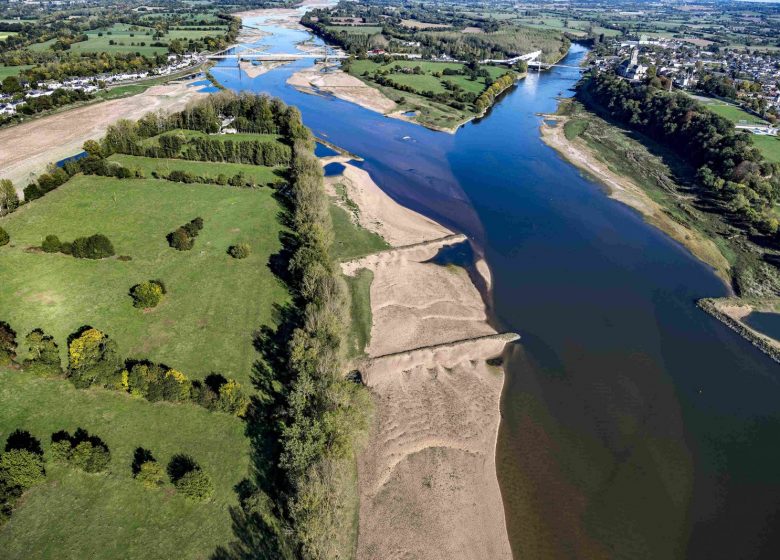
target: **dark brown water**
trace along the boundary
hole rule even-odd
[[[366,159],[362,165],[385,191],[397,200],[469,236],[478,252],[483,252],[494,278],[492,305],[497,326],[522,334],[521,342],[508,348],[497,463],[515,558],[693,558],[697,559],[780,558],[780,386],[777,366],[749,344],[695,307],[697,298],[725,295],[727,290],[713,273],[665,235],[646,224],[635,212],[611,200],[538,139],[539,113],[554,111],[558,94],[569,95],[579,71],[565,68],[530,76],[505,96],[486,117],[451,136],[387,118],[335,99],[301,94],[284,83],[301,62],[251,80],[226,62],[213,72],[227,87],[270,93],[300,107],[305,121],[317,134]],[[280,51],[306,36],[300,32],[274,29],[273,48]],[[565,64],[577,64],[585,50],[574,46]]]

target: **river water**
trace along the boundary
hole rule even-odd
[[[777,366],[745,341],[694,306],[697,298],[726,295],[727,289],[707,267],[628,208],[607,198],[601,190],[539,140],[540,113],[554,112],[558,95],[569,96],[580,72],[566,67],[531,75],[505,94],[488,115],[450,135],[385,117],[332,97],[302,94],[284,83],[291,73],[312,63],[302,60],[251,80],[227,59],[212,70],[218,80],[230,89],[269,93],[299,107],[306,123],[316,134],[364,158],[363,167],[392,198],[470,237],[476,254],[485,256],[494,277],[489,299],[496,328],[521,333],[522,340],[508,348],[497,461],[510,538],[515,558],[779,558],[780,550],[780,386]],[[260,17],[252,23],[274,34],[260,41],[276,52],[292,52],[295,43],[310,38],[306,32],[267,26]],[[563,64],[577,65],[587,51],[575,44]]]

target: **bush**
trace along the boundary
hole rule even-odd
[[[130,293],[134,301],[133,306],[139,308],[151,308],[155,307],[162,301],[164,293],[163,287],[157,281],[151,280],[136,285],[131,288]]]
[[[8,233],[1,226],[0,229],[0,246],[4,246],[10,242],[10,237]]]
[[[59,375],[61,372],[61,365],[58,347],[52,336],[46,335],[44,331],[40,329],[34,329],[25,338],[28,348],[28,357],[24,362],[25,369],[34,373],[41,375]]]
[[[42,248],[44,252],[49,253],[55,253],[61,250],[62,245],[59,239],[56,235],[47,235],[42,244]]]
[[[149,489],[154,489],[163,486],[165,481],[165,472],[162,466],[155,460],[148,460],[141,464],[138,473],[134,475],[136,479]]]
[[[6,365],[11,363],[16,357],[16,350],[17,346],[16,337],[16,332],[11,328],[9,324],[2,321],[0,321],[0,365]]]
[[[170,246],[175,249],[181,251],[190,250],[194,245],[194,239],[189,236],[186,230],[182,226],[168,235],[168,241]]]
[[[73,256],[77,258],[100,259],[109,257],[115,255],[114,247],[108,238],[102,234],[94,234],[93,236],[78,238],[73,241],[71,251]]]
[[[213,483],[208,475],[199,468],[188,472],[175,482],[176,489],[183,494],[188,499],[194,501],[206,501],[213,495],[214,489]]]
[[[229,247],[228,252],[232,257],[238,259],[242,259],[246,258],[250,255],[251,251],[250,246],[245,243],[240,243]]]
[[[172,232],[167,237],[170,246],[180,251],[189,250],[194,246],[195,239],[202,228],[204,223],[202,217],[197,217]]]
[[[69,360],[67,376],[77,388],[85,388],[95,384],[105,387],[118,388],[121,383],[121,361],[119,357],[116,343],[99,330],[89,327],[84,327],[69,337],[68,354]]]
[[[61,243],[60,252],[63,254],[68,255],[72,255],[72,243],[70,242],[63,242]]]
[[[25,490],[38,483],[43,481],[45,477],[44,460],[42,455],[26,449],[11,449],[0,455],[0,483],[12,488],[16,488],[21,490]]]

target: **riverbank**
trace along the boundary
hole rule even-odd
[[[606,189],[609,196],[639,211],[648,223],[658,228],[687,248],[696,258],[709,265],[727,285],[737,284],[741,296],[721,299],[703,299],[696,303],[701,309],[710,314],[777,361],[780,356],[780,342],[751,328],[743,320],[754,308],[774,312],[776,281],[770,265],[757,258],[758,253],[750,241],[712,215],[694,208],[691,196],[684,193],[669,168],[635,140],[629,138],[620,130],[571,100],[560,102],[558,113],[545,116],[540,128],[542,140],[568,161],[600,182]]]
[[[774,312],[778,300],[752,302],[739,298],[727,298],[715,299],[705,298],[697,302],[698,307],[705,311],[739,334],[777,362],[780,363],[780,342],[754,329],[745,323],[744,319],[756,310],[766,310]]]
[[[348,198],[357,206],[360,225],[384,237],[393,248],[342,264],[344,274],[355,275],[367,268],[374,276],[370,287],[371,335],[365,358],[356,364],[375,401],[376,413],[368,444],[358,459],[360,505],[357,558],[417,557],[422,558],[511,558],[502,500],[495,468],[495,446],[500,417],[499,407],[504,377],[500,368],[490,363],[516,335],[500,335],[488,324],[484,302],[465,269],[453,266],[442,266],[429,262],[442,248],[466,241],[435,222],[397,204],[377,186],[366,172],[346,162],[344,174],[328,178],[328,183],[344,185]]]
[[[38,119],[0,130],[0,178],[10,179],[20,194],[32,177],[46,170],[47,165],[81,152],[84,141],[102,137],[109,125],[121,119],[137,119],[149,112],[160,110],[169,113],[183,109],[189,102],[208,94],[197,92],[198,88],[190,87],[194,81],[153,86],[142,93],[128,97],[91,104]]]
[[[561,156],[580,170],[593,177],[604,186],[609,197],[619,201],[635,209],[652,225],[660,229],[687,248],[693,255],[710,266],[725,283],[731,284],[731,265],[714,242],[701,233],[673,218],[665,207],[649,195],[646,190],[630,177],[615,172],[609,164],[576,133],[567,138],[566,129],[571,117],[566,115],[543,115],[544,119],[540,127],[541,139],[549,146],[556,150]]]

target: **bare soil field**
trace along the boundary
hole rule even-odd
[[[0,130],[0,177],[12,180],[20,194],[32,177],[45,171],[47,165],[79,153],[85,141],[103,136],[108,126],[120,119],[136,119],[149,112],[160,110],[171,112],[180,110],[191,101],[205,94],[200,93],[187,82],[154,86],[142,93],[134,96],[97,103],[59,113]]]

